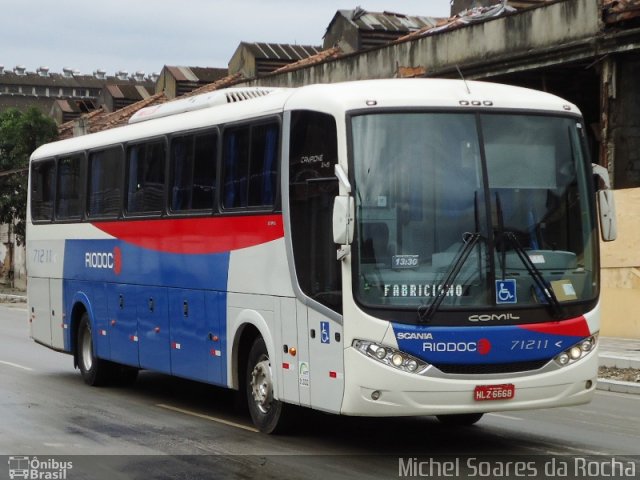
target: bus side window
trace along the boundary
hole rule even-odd
[[[88,212],[89,216],[96,217],[116,217],[120,214],[122,197],[122,189],[121,185],[124,159],[121,146],[117,146],[104,150],[92,152],[89,157],[89,181],[87,186]]]
[[[172,211],[176,212],[196,210],[211,210],[214,204],[216,181],[216,169],[217,135],[214,131],[201,134],[190,134],[173,138],[171,144],[171,169],[170,192],[170,206]]]
[[[165,148],[164,141],[154,141],[128,147],[128,160],[127,213],[142,213],[159,212],[163,210],[164,204],[165,160]]]
[[[49,221],[52,219],[55,188],[55,161],[53,159],[42,161],[32,163],[31,182],[31,216],[33,221]]]
[[[223,173],[223,185],[222,200],[224,208],[261,207],[273,206],[276,202],[277,186],[277,170],[279,127],[277,123],[272,122],[247,126],[228,128],[224,134]]]
[[[80,219],[82,215],[81,199],[84,181],[83,174],[83,155],[72,155],[74,156],[64,157],[58,160],[57,176],[56,215],[56,219]]]

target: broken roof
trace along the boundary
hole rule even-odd
[[[382,12],[369,12],[359,7],[353,10],[338,10],[329,24],[326,31],[330,30],[333,24],[338,18],[343,17],[350,23],[358,29],[365,31],[370,30],[403,33],[422,29],[422,28],[435,26],[438,20],[436,17],[414,16],[391,12],[386,11]]]
[[[257,59],[275,59],[289,61],[296,61],[318,54],[323,48],[319,46],[310,46],[290,44],[283,44],[256,42],[252,43],[248,42],[241,42],[238,48],[243,47],[247,48]]]
[[[227,68],[198,67],[176,66],[164,66],[164,70],[168,71],[177,81],[185,81],[203,83],[210,83],[226,76],[227,74]]]

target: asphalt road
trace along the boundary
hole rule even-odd
[[[487,415],[475,426],[460,428],[445,427],[430,417],[383,419],[346,418],[307,411],[299,411],[295,429],[287,436],[268,436],[254,432],[247,413],[238,407],[235,394],[226,390],[143,371],[134,385],[127,387],[91,388],[84,384],[70,356],[52,351],[31,341],[28,336],[27,313],[24,304],[0,305],[0,456],[36,456],[40,459],[73,457],[74,469],[65,478],[146,478],[308,478],[398,478],[399,461],[465,458],[516,459],[542,455],[546,461],[556,455],[605,459],[614,455],[618,461],[632,462],[640,474],[640,396],[618,394],[598,391],[592,404],[577,407]],[[9,470],[0,462],[0,480]],[[446,473],[441,464],[436,473]]]

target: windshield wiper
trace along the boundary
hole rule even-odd
[[[437,311],[459,273],[461,269],[481,237],[479,233],[475,232],[473,233],[465,233],[463,236],[463,243],[450,267],[444,280],[439,287],[438,294],[429,305],[421,305],[418,309],[418,317],[420,322],[425,323],[429,322],[433,315]]]
[[[516,236],[513,232],[502,232],[502,238],[507,239],[512,246],[538,288],[543,294],[548,303],[552,308],[554,318],[559,318],[562,313],[562,307],[555,294],[545,279],[543,275],[520,244]]]

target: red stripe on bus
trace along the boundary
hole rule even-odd
[[[145,220],[134,220],[92,223],[95,227],[120,240],[147,249],[169,253],[186,254],[199,254],[222,253],[262,244],[283,237],[284,233],[281,215],[244,215],[246,216]]]
[[[525,325],[520,325],[520,328],[539,333],[564,336],[587,337],[591,335],[587,320],[582,316],[577,318],[562,321]]]

